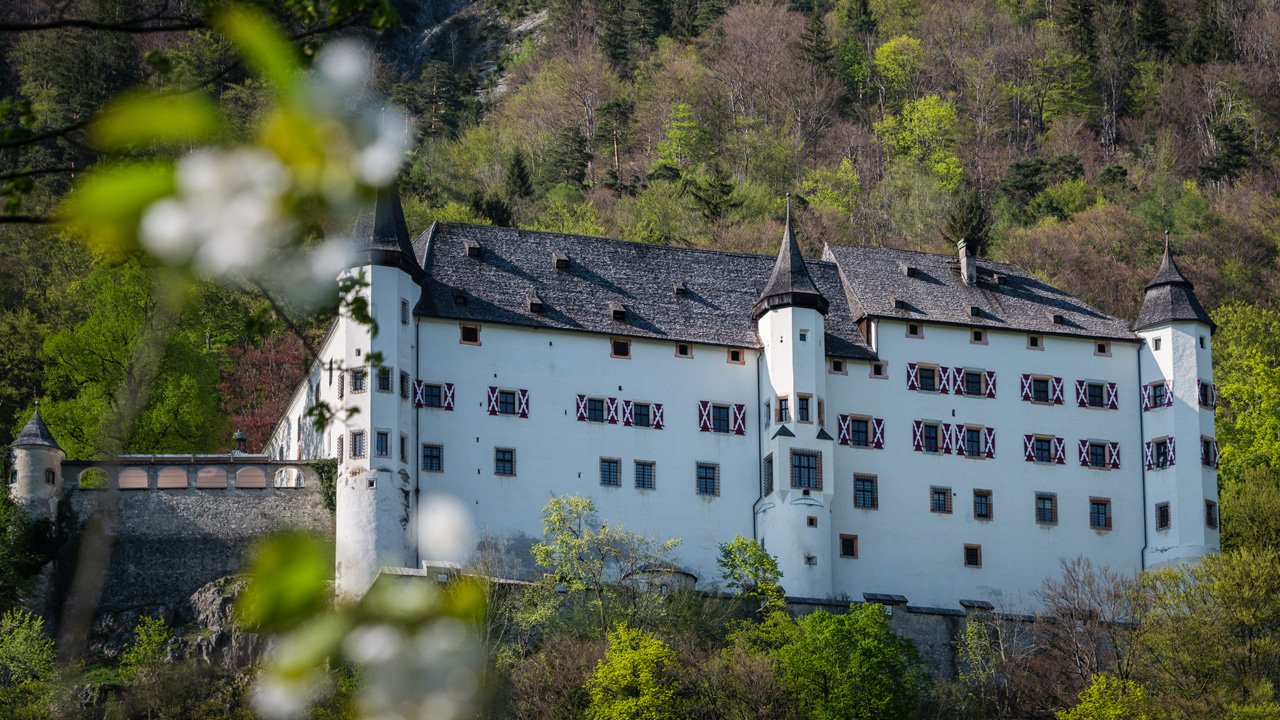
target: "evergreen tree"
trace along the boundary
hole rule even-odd
[[[1060,20],[1062,31],[1075,51],[1086,58],[1096,58],[1096,33],[1094,25],[1095,7],[1095,0],[1066,0],[1058,6],[1062,8]]]
[[[694,200],[697,207],[702,216],[707,222],[712,223],[724,218],[729,211],[741,205],[741,202],[733,198],[734,187],[730,175],[720,163],[716,162],[711,164],[709,172],[694,182],[688,183],[687,190]]]
[[[1197,22],[1188,35],[1180,53],[1182,61],[1189,64],[1198,64],[1231,60],[1234,55],[1230,30],[1221,20],[1218,3],[1211,0],[1200,2]]]
[[[958,246],[961,239],[965,240],[968,251],[975,255],[983,255],[989,243],[989,233],[991,222],[990,214],[977,187],[967,184],[959,190],[952,210],[947,219],[943,235],[948,241]]]
[[[601,52],[609,62],[610,66],[620,77],[629,78],[633,70],[633,62],[628,23],[627,2],[623,0],[602,0],[600,4],[600,20],[603,27],[598,38]]]
[[[865,35],[875,35],[877,28],[877,24],[869,5],[869,0],[848,0],[840,17],[840,24],[849,33]]]
[[[490,224],[501,226],[511,226],[513,218],[511,208],[503,199],[492,193],[486,194],[476,191],[468,196],[468,205],[473,212],[481,217]]]
[[[462,105],[462,96],[454,74],[447,62],[433,61],[425,64],[417,81],[396,86],[391,93],[392,99],[406,107],[418,117],[418,131],[421,136],[429,138],[446,137],[457,125]]]
[[[815,6],[813,12],[809,13],[804,29],[796,47],[801,58],[811,69],[815,76],[833,73],[835,59],[831,41],[822,15]]]
[[[1169,23],[1168,11],[1164,0],[1140,0],[1137,11],[1137,34],[1143,45],[1159,56],[1167,55],[1172,49],[1171,33]]]
[[[570,124],[560,131],[553,142],[542,165],[540,176],[542,188],[546,189],[561,183],[580,185],[585,182],[586,172],[591,155],[587,140],[578,125]]]
[[[504,190],[508,197],[522,199],[531,196],[533,192],[532,181],[525,156],[523,150],[517,149],[512,155],[508,165],[504,179]]]
[[[1206,164],[1200,168],[1200,173],[1206,180],[1217,181],[1233,177],[1250,164],[1251,156],[1247,141],[1247,129],[1244,125],[1244,121],[1237,118],[1233,118],[1217,123],[1211,130],[1217,145],[1216,151]]]
[[[597,114],[599,122],[596,137],[610,155],[611,165],[607,172],[608,178],[605,184],[619,190],[624,184],[621,177],[620,156],[620,147],[624,144],[630,128],[634,111],[634,103],[624,98],[617,98],[607,102],[600,107]]]

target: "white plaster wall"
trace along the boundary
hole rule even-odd
[[[63,484],[61,464],[65,454],[60,450],[45,446],[32,445],[14,448],[14,465],[15,481],[10,490],[14,499],[28,512],[32,519],[54,519],[56,515],[56,506]],[[54,470],[55,483],[51,485],[45,481],[45,472],[48,468]]]

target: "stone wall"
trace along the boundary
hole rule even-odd
[[[97,512],[109,523],[113,544],[98,612],[107,612],[163,606],[188,597],[209,582],[241,571],[248,548],[257,537],[285,529],[302,529],[333,536],[334,518],[324,505],[317,482],[308,487],[138,490],[131,491],[70,489],[67,495],[81,526]]]

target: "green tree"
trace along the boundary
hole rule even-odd
[[[511,156],[504,177],[504,190],[507,196],[514,199],[522,199],[531,196],[533,192],[532,181],[525,154],[522,150],[517,149]]]
[[[608,649],[587,683],[591,701],[586,713],[588,720],[667,720],[682,717],[678,711],[675,676],[677,661],[675,653],[652,633],[620,625],[608,633]]]
[[[903,35],[892,38],[876,48],[872,61],[875,79],[880,91],[880,100],[882,112],[896,109],[907,99],[914,96],[916,84],[924,68],[925,56],[923,45],[920,40]]]
[[[1169,21],[1168,9],[1164,0],[1139,0],[1136,16],[1136,30],[1138,37],[1144,46],[1157,56],[1166,56],[1172,49],[1171,31]]]
[[[867,603],[853,607],[849,613],[834,615],[819,610],[799,620],[799,635],[776,652],[778,667],[807,717],[817,720],[888,720],[912,717],[913,705],[920,692],[922,679],[916,667],[917,655],[913,644],[890,631],[887,614],[882,606]]]
[[[1280,473],[1268,466],[1244,467],[1233,475],[1231,481],[1223,483],[1220,493],[1221,513],[1221,547],[1225,551],[1241,548],[1280,550]]]
[[[591,203],[584,200],[580,188],[575,186],[562,184],[554,187],[549,191],[542,209],[529,227],[534,230],[571,234],[595,236],[603,235],[604,231],[599,214]]]
[[[991,223],[990,214],[978,188],[971,184],[965,184],[957,194],[952,210],[948,216],[943,234],[945,239],[958,246],[961,239],[965,240],[968,251],[975,255],[984,255],[990,240],[989,232]]]
[[[0,710],[4,711],[6,717],[38,718],[46,715],[48,709],[41,706],[51,692],[56,673],[54,642],[45,632],[42,619],[24,609],[11,609],[0,616]]]
[[[52,548],[55,542],[50,535],[50,523],[46,521],[33,522],[24,509],[13,500],[7,484],[0,492],[0,610],[9,610],[18,604],[38,571],[50,558]]]
[[[696,180],[685,183],[687,190],[705,221],[713,223],[722,219],[731,211],[740,206],[741,202],[734,198],[734,186],[731,177],[722,164],[713,161],[709,170]]]
[[[929,169],[948,190],[954,191],[959,185],[962,175],[960,160],[954,153],[955,140],[958,119],[955,105],[935,95],[929,95],[904,104],[900,115],[889,115],[883,120],[874,124],[873,128],[892,156],[909,158]]]
[[[677,103],[672,109],[665,125],[665,138],[657,143],[658,159],[656,165],[665,165],[683,172],[688,170],[694,166],[703,153],[707,140],[704,132],[694,116],[693,107],[687,103]]]
[[[133,641],[120,656],[120,665],[127,674],[134,675],[157,667],[167,660],[167,647],[173,635],[163,619],[142,616],[135,627]]]
[[[1149,720],[1152,716],[1152,703],[1143,687],[1134,681],[1103,674],[1096,674],[1091,684],[1080,693],[1078,704],[1067,710],[1059,711],[1056,716],[1058,720]]]
[[[838,16],[840,24],[848,32],[866,35],[874,35],[876,31],[876,22],[870,7],[869,0],[842,0]]]
[[[1059,23],[1063,33],[1075,51],[1086,58],[1093,58],[1096,54],[1096,30],[1094,26],[1095,6],[1094,0],[1065,0],[1056,4],[1060,17]]]
[[[756,612],[762,616],[785,609],[785,598],[779,580],[783,577],[775,557],[768,553],[757,540],[736,536],[733,540],[720,544],[717,562],[726,585],[729,589],[738,593],[740,597],[756,605]]]
[[[392,92],[392,98],[417,116],[417,129],[421,137],[436,138],[448,136],[458,125],[463,104],[463,94],[458,85],[457,75],[446,62],[429,60],[424,66],[416,81],[396,86]]]
[[[796,46],[796,50],[803,61],[815,76],[831,74],[834,68],[834,56],[831,39],[822,12],[816,5],[808,14],[804,28]]]
[[[818,167],[811,170],[806,174],[800,185],[801,193],[812,207],[835,209],[845,213],[850,213],[854,211],[861,188],[861,184],[852,160],[844,156],[837,167]]]
[[[540,177],[544,189],[563,183],[582,185],[586,179],[586,172],[591,159],[591,153],[587,139],[578,125],[570,124],[559,130],[542,163]]]
[[[1254,467],[1280,468],[1280,311],[1242,303],[1230,303],[1219,308],[1213,315],[1218,327],[1214,338],[1215,378],[1220,404],[1216,416],[1216,433],[1220,448],[1220,475],[1225,486],[1238,481],[1246,469]]]

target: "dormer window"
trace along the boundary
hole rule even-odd
[[[541,314],[545,312],[545,306],[542,300],[535,295],[528,298],[528,310],[533,313]]]
[[[464,241],[465,253],[467,257],[478,258],[482,256],[482,249],[479,244],[472,240]]]
[[[687,295],[688,291],[686,285],[681,281],[676,281],[673,286],[673,290],[674,294],[679,295]]]
[[[1065,319],[1063,315],[1055,313],[1051,315],[1051,319],[1054,324],[1061,325],[1065,324]]]
[[[562,253],[557,252],[552,254],[554,268],[557,270],[568,270],[570,261],[569,257]]]
[[[971,317],[982,317],[982,309],[975,305],[971,305],[969,308],[969,313]]]
[[[621,322],[627,320],[627,310],[625,306],[620,303],[611,303],[609,309],[612,320]]]
[[[894,299],[894,305],[895,309],[900,310],[908,310],[908,304],[905,300],[899,299]]]
[[[468,299],[466,295],[461,293],[455,293],[454,298],[454,304],[460,306],[464,306],[468,304]]]

